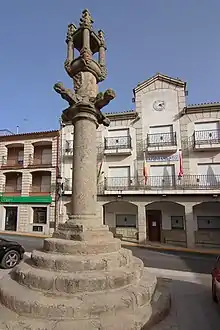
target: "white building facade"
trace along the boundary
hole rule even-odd
[[[98,206],[97,213],[115,234],[119,234],[128,239],[136,239],[140,242],[153,241],[176,245],[192,247],[199,246],[220,246],[220,199],[219,195],[220,181],[220,103],[186,106],[186,83],[178,79],[174,79],[160,74],[157,74],[139,85],[134,90],[135,111],[107,114],[112,124],[107,128],[100,126],[97,132],[97,174]],[[67,125],[61,129],[61,175],[63,179],[63,196],[60,200],[59,211],[59,221],[63,222],[67,219],[70,205],[73,145],[73,130],[72,125]]]

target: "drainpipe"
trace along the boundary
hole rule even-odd
[[[60,131],[57,137],[57,146],[56,163],[56,179],[55,188],[56,186],[55,193],[55,211],[54,218],[55,216],[54,223],[54,228],[55,232],[57,230],[59,213],[58,211],[59,201],[59,190],[57,186],[57,179],[59,175],[59,143]]]

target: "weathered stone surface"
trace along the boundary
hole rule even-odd
[[[55,320],[62,319],[74,318],[75,320],[83,318],[88,318],[114,315],[118,312],[123,310],[130,311],[134,311],[145,304],[150,302],[157,283],[156,277],[150,274],[145,271],[145,273],[141,280],[137,283],[117,290],[104,290],[99,292],[89,293],[85,292],[80,294],[75,294],[71,296],[63,294],[61,295],[52,295],[48,293],[39,291],[33,291],[26,287],[21,285],[9,277],[1,279],[0,296],[1,302],[6,306],[20,315],[32,317],[49,318]]]
[[[110,253],[103,253],[95,255],[65,255],[56,253],[52,253],[41,251],[34,250],[32,253],[32,261],[35,266],[44,269],[66,272],[81,271],[95,270],[99,271],[104,270],[112,270],[116,268],[125,266],[129,264],[131,260],[132,254],[130,250],[126,249],[121,249],[117,251]]]
[[[44,240],[44,249],[45,251],[61,253],[66,254],[71,254],[86,255],[93,254],[108,253],[115,252],[119,250],[121,246],[121,241],[118,239],[114,239],[106,241],[102,241],[97,243],[94,241],[81,241],[83,242],[68,240],[52,238],[49,238]]]
[[[126,266],[114,269],[114,271],[102,271],[98,270],[88,271],[77,271],[69,273],[67,272],[58,272],[45,270],[34,267],[24,262],[17,266],[15,270],[12,274],[13,279],[19,283],[33,289],[43,290],[49,293],[62,293],[73,294],[79,292],[88,292],[117,289],[132,284],[136,284],[142,276],[143,270],[143,263],[140,259],[133,257],[132,263]]]
[[[27,318],[10,311],[5,307],[0,305],[0,330],[22,330],[26,329],[37,330],[100,330],[149,330],[153,325],[157,323],[169,312],[171,301],[169,292],[165,284],[159,282],[155,291],[150,302],[149,302],[134,310],[127,310],[127,309],[118,311],[113,318],[111,314],[100,317],[91,317],[90,319],[78,320],[79,319],[59,320],[37,319],[33,317]]]

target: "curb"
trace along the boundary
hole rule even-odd
[[[53,235],[50,235],[37,234],[22,232],[0,231],[0,235],[15,236],[22,236],[36,238],[48,238],[52,236]]]
[[[211,250],[203,249],[205,250],[197,249],[193,249],[181,247],[174,247],[156,246],[133,243],[122,241],[122,245],[126,246],[130,246],[147,249],[148,250],[164,251],[177,252],[182,252],[198,254],[205,255],[203,254],[218,256],[216,255],[220,255],[220,250]]]

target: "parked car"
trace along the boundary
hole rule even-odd
[[[212,271],[212,298],[214,302],[219,303],[220,301],[220,256],[218,257],[217,258],[214,267]]]
[[[15,267],[23,258],[25,251],[25,250],[19,243],[12,241],[7,240],[0,237],[0,266],[5,269],[9,269]]]

